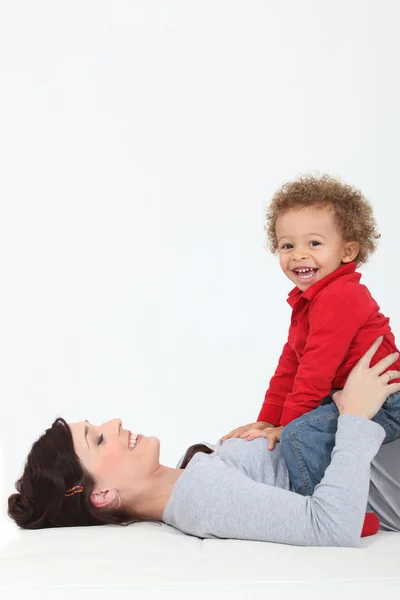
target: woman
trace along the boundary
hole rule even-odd
[[[358,546],[368,497],[370,465],[385,436],[381,426],[370,421],[390,393],[400,390],[400,384],[388,385],[388,374],[380,375],[398,358],[397,354],[390,355],[370,369],[369,364],[381,341],[377,341],[353,369],[344,390],[334,397],[340,413],[335,447],[330,465],[312,497],[303,497],[291,491],[288,473],[278,446],[272,451],[268,451],[268,441],[261,437],[250,442],[239,438],[217,444],[214,453],[196,453],[185,469],[169,468],[159,464],[159,442],[157,438],[131,434],[117,419],[98,427],[87,422],[67,424],[59,418],[34,445],[28,457],[23,476],[17,483],[18,493],[9,496],[9,515],[23,528],[90,525],[148,520],[163,521],[187,533],[201,537],[232,538],[317,546]],[[400,372],[391,371],[392,378],[400,377]]]

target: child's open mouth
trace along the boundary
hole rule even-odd
[[[306,267],[302,268],[298,268],[293,271],[298,279],[304,282],[308,282],[314,278],[318,270],[317,268],[313,268]]]

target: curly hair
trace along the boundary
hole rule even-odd
[[[276,224],[278,216],[293,209],[311,207],[323,208],[332,207],[337,222],[345,241],[354,241],[358,243],[360,248],[356,259],[358,264],[365,263],[375,250],[377,245],[376,241],[380,236],[374,216],[372,207],[360,191],[355,188],[327,175],[318,176],[304,175],[294,181],[286,183],[276,192],[266,212],[266,218],[265,231],[267,235],[267,247],[275,254],[278,249],[276,233]]]

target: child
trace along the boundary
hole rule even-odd
[[[280,265],[284,273],[296,286],[290,293],[288,299],[292,312],[288,338],[269,386],[257,421],[234,430],[222,439],[241,437],[249,439],[261,436],[270,438],[270,449],[279,439],[295,491],[304,495],[311,495],[316,484],[322,479],[334,446],[338,412],[330,396],[332,389],[342,389],[352,368],[380,335],[384,338],[371,364],[375,364],[385,356],[397,350],[388,319],[381,314],[379,307],[366,287],[360,283],[361,275],[355,271],[359,265],[365,263],[376,247],[377,232],[371,206],[359,191],[327,176],[317,177],[305,176],[283,186],[275,195],[268,209],[266,230],[271,250],[279,253]],[[391,395],[374,419],[384,426],[386,433],[385,444],[400,436],[400,393]],[[364,535],[374,533],[380,526],[372,516],[365,521]],[[400,369],[400,359],[390,369]],[[391,371],[386,371],[389,380]]]

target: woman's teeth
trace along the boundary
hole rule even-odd
[[[138,434],[132,434],[130,435],[129,444],[129,449],[132,450],[134,449],[137,443],[138,438]]]

